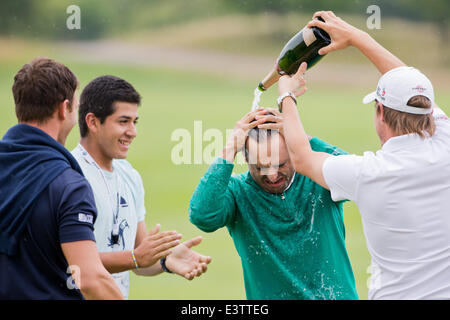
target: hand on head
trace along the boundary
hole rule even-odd
[[[255,116],[255,119],[260,120],[260,119],[264,121],[263,123],[258,125],[259,130],[260,129],[273,130],[278,130],[282,136],[283,134],[283,118],[282,113],[277,109],[271,108],[268,108],[264,109],[265,113],[262,113]]]
[[[264,122],[264,120],[254,118],[258,115],[266,114],[264,108],[259,108],[249,112],[242,118],[236,123],[232,133],[229,138],[227,144],[225,148],[232,150],[235,154],[243,149],[245,144],[246,138],[248,133],[251,129],[256,127]]]

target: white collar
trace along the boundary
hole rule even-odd
[[[287,186],[285,190],[283,190],[283,192],[287,191],[291,186],[292,185],[295,178],[296,173],[294,171],[294,173],[290,181],[288,186]]]
[[[403,149],[407,149],[422,144],[426,138],[425,139],[421,138],[418,134],[414,133],[410,133],[412,134],[407,134],[393,137],[387,140],[382,147],[381,150],[386,151],[395,151]]]
[[[114,158],[112,162],[112,167],[113,171],[111,172],[101,168],[89,153],[81,144],[82,143],[78,143],[77,148],[79,148],[80,151],[82,156],[85,160],[86,162],[95,167],[103,173],[109,174],[113,174],[115,172],[114,167]]]

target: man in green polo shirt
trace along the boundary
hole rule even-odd
[[[335,202],[331,200],[330,192],[303,175],[296,173],[291,163],[282,132],[256,128],[264,120],[263,115],[269,111],[263,109],[257,109],[244,116],[236,125],[221,155],[211,165],[201,180],[191,199],[189,209],[190,221],[200,229],[206,232],[212,232],[222,227],[227,226],[242,262],[247,299],[358,299],[354,277],[345,246],[345,234],[342,207],[342,202]],[[337,155],[346,153],[315,137],[310,139],[311,149]],[[232,175],[236,153],[243,150],[249,169],[247,173]],[[282,129],[282,117],[276,110],[270,110],[274,115],[273,119]]]

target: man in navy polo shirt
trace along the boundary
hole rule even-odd
[[[0,299],[84,299],[122,299],[121,293],[111,276],[102,265],[96,246],[93,231],[93,225],[97,215],[92,191],[75,159],[64,146],[67,136],[77,121],[78,100],[75,94],[78,84],[76,77],[67,67],[50,59],[38,58],[23,66],[15,76],[12,89],[15,102],[15,109],[19,124],[10,128],[0,142]]]

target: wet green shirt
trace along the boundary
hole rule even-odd
[[[345,234],[341,201],[337,203],[331,200],[330,192],[308,178],[297,173],[290,187],[281,194],[271,194],[259,187],[248,172],[238,175],[232,175],[234,164],[218,157],[204,175],[191,198],[189,212],[191,222],[205,232],[212,232],[222,227],[227,227],[241,259],[244,276],[246,295],[248,299],[358,299],[354,277],[345,246]],[[313,150],[337,155],[346,153],[317,138],[313,138],[310,142]]]

